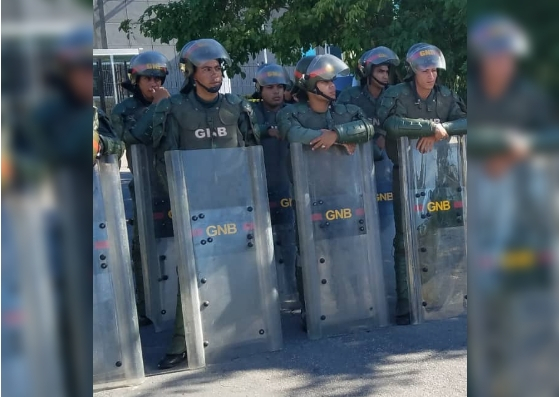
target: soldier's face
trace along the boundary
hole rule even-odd
[[[194,75],[194,79],[199,82],[206,87],[210,88],[215,87],[221,86],[222,82],[222,69],[220,63],[216,60],[212,60],[203,64],[196,68]]]
[[[140,76],[138,80],[137,79],[139,89],[144,97],[149,100],[153,100],[153,94],[155,90],[162,86],[162,82],[161,78],[157,77],[145,76]]]
[[[88,66],[82,65],[84,66],[76,66],[71,68],[68,72],[68,79],[70,87],[76,97],[84,102],[91,101],[91,97],[93,96],[93,87],[91,83],[93,76],[93,68]]]
[[[372,79],[371,78],[371,83],[382,88],[383,87],[389,83],[389,67],[385,65],[381,66],[375,67],[372,74],[374,78],[376,79]],[[380,81],[380,82],[385,85],[380,85],[376,80]]]
[[[276,85],[268,85],[262,87],[261,95],[264,102],[265,103],[272,106],[276,106],[281,105],[284,99],[284,85],[274,84]]]
[[[506,85],[512,80],[516,72],[516,60],[511,54],[495,54],[497,55],[487,56],[481,61],[481,70],[483,81],[487,81],[493,84]]]
[[[421,88],[428,90],[432,90],[436,82],[437,76],[437,68],[428,68],[428,69],[417,71],[415,75],[415,80],[417,85]]]
[[[336,88],[333,81],[331,80],[329,81],[321,81],[317,82],[317,88],[325,95],[334,100],[336,99]]]

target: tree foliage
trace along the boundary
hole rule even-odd
[[[384,45],[391,48],[404,58],[408,47],[417,42],[428,42],[441,48],[447,60],[447,72],[442,76],[445,83],[460,91],[465,88],[466,60],[466,0],[241,0],[181,0],[173,2],[149,6],[138,21],[124,21],[120,29],[130,32],[133,25],[139,25],[141,34],[167,43],[176,38],[178,50],[188,41],[199,38],[213,38],[221,42],[229,52],[234,62],[229,71],[230,76],[239,73],[242,65],[265,48],[272,51],[283,64],[294,64],[302,55],[302,50],[326,44],[339,46],[344,52],[345,58],[353,67],[361,53],[375,46]]]

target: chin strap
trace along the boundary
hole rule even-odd
[[[390,84],[386,83],[384,83],[375,78],[373,75],[370,75],[368,80],[368,84],[370,84],[370,80],[371,78],[379,84],[384,87],[386,87]]]
[[[200,83],[199,81],[195,80],[194,80],[196,84],[200,86],[206,90],[207,92],[211,93],[215,93],[219,92],[220,88],[221,88],[222,84],[216,87],[209,88]]]
[[[313,93],[317,95],[321,96],[325,98],[331,103],[335,101],[337,99],[333,98],[332,98],[326,95],[317,88],[315,88]]]

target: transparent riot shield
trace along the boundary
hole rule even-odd
[[[132,145],[131,149],[134,177],[135,201],[139,235],[146,308],[146,316],[153,322],[156,332],[173,328],[174,322],[178,283],[176,268],[178,259],[174,241],[171,216],[170,201],[159,182],[153,164],[153,150],[144,145]]]
[[[396,279],[394,267],[394,251],[393,242],[395,235],[395,228],[393,198],[393,164],[386,152],[383,152],[383,159],[379,161],[375,161],[375,176],[377,192],[377,200],[379,215],[380,234],[384,276],[386,297],[388,303],[389,319],[394,319],[396,311]]]
[[[264,171],[262,147],[217,149],[182,151],[168,151],[165,155],[173,217],[173,224],[180,260],[178,269],[186,339],[188,368],[199,368],[208,364],[258,352],[278,350],[282,348],[282,338],[276,272],[273,261],[273,245]]]
[[[99,159],[93,170],[93,341],[93,383],[95,388],[130,385],[138,384],[144,379],[144,372],[134,292],[133,277],[132,272],[118,162],[114,156]]]
[[[274,240],[274,259],[277,271],[279,296],[282,309],[291,310],[299,307],[295,276],[296,247],[295,216],[293,202],[292,188],[289,177],[288,168],[289,154],[287,142],[272,138],[262,139],[262,144],[266,169],[266,174],[271,221]]]
[[[371,147],[369,143],[358,147],[353,155],[348,155],[337,147],[333,147],[327,151],[312,151],[309,146],[298,144],[291,145],[300,254],[303,276],[304,293],[308,336],[313,339],[336,334],[346,333],[356,329],[387,325],[388,321],[380,241],[374,170]]]
[[[437,142],[431,152],[422,155],[416,148],[417,140],[401,138],[399,145],[400,174],[404,215],[404,230],[409,231],[404,238],[406,254],[412,323],[418,323],[429,320],[453,317],[465,313],[467,305],[466,219],[466,194],[465,190],[466,172],[466,138],[454,136],[449,140]]]

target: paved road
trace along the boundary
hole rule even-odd
[[[143,330],[142,337],[148,375],[143,384],[134,387],[98,392],[95,397],[128,397],[169,396],[224,397],[232,396],[265,397],[356,397],[367,396],[390,397],[458,397],[466,396],[467,372],[467,322],[465,317],[413,326],[399,327],[394,326],[356,334],[311,341],[299,330],[296,315],[284,314],[282,319],[284,331],[284,349],[278,352],[255,355],[212,366],[203,371],[188,371],[160,374],[155,368],[157,359],[163,350],[154,340],[166,341],[162,337],[151,338],[149,330]]]
[[[278,352],[255,355],[212,366],[202,371],[182,371],[162,374],[156,367],[157,361],[162,355],[171,335],[167,332],[156,334],[150,327],[142,328],[142,342],[147,378],[140,386],[97,392],[95,397],[133,397],[164,396],[225,397],[231,396],[278,397],[302,396],[339,397],[377,396],[382,397],[427,397],[431,396],[450,397],[466,396],[467,356],[467,321],[465,317],[413,326],[398,327],[394,326],[356,334],[313,341],[308,340],[299,327],[297,315],[285,312],[282,317],[284,348]],[[123,189],[127,214],[131,217],[131,204],[126,186],[129,175],[123,165]]]

